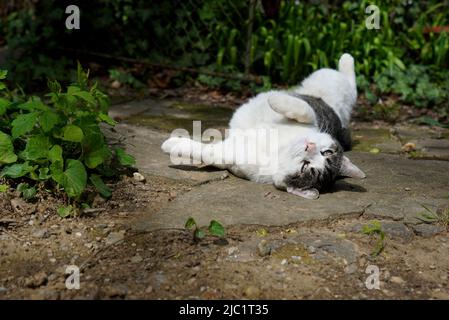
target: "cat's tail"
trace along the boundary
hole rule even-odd
[[[356,85],[356,81],[354,65],[354,59],[350,54],[346,53],[344,53],[340,58],[338,66],[338,71],[345,75],[348,79],[351,84],[351,85],[355,86]]]

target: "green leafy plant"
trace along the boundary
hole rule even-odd
[[[449,125],[446,125],[435,119],[431,117],[427,116],[423,116],[418,118],[414,121],[418,124],[425,124],[429,126],[436,126],[445,128],[449,128]]]
[[[206,236],[206,229],[203,227],[199,227],[193,217],[189,217],[186,222],[185,225],[185,229],[192,231],[193,235],[193,240],[198,241],[202,239]],[[225,230],[223,226],[217,221],[215,220],[211,220],[209,225],[207,229],[208,234],[212,236],[215,236],[220,238],[224,238],[225,236]]]
[[[375,220],[371,221],[367,224],[362,226],[362,233],[367,235],[369,236],[373,236],[377,237],[376,244],[375,242],[375,247],[371,254],[373,256],[377,256],[384,250],[385,246],[385,234],[383,230],[382,229],[381,224],[378,220]]]
[[[78,209],[75,207],[71,205],[66,205],[68,206],[63,206],[58,208],[57,211],[60,217],[65,218],[69,216],[76,216],[78,212]]]
[[[10,187],[6,184],[0,184],[0,192],[6,192],[9,188]]]
[[[101,123],[112,126],[117,123],[107,115],[109,104],[108,97],[88,80],[89,72],[85,72],[78,63],[77,81],[63,90],[58,81],[48,81],[49,92],[42,98],[36,96],[24,97],[15,95],[3,86],[0,93],[0,177],[20,181],[26,178],[26,183],[19,184],[17,188],[26,199],[31,199],[36,193],[35,186],[41,184],[49,186],[53,190],[63,190],[74,203],[78,201],[89,184],[104,197],[110,197],[111,191],[103,181],[103,177],[111,176],[121,167],[134,165],[134,158],[119,148],[112,149],[106,142],[100,127]],[[4,79],[7,73],[3,70],[0,74],[0,80]]]
[[[448,228],[449,226],[449,205],[444,208],[440,208],[437,210],[433,210],[426,206],[422,204],[421,205],[425,210],[425,212],[420,213],[418,217],[417,218],[422,221],[426,223],[436,223],[441,225],[446,228]]]
[[[386,0],[375,4],[380,8],[380,30],[370,30],[365,27],[366,9],[373,2],[348,0],[330,1],[281,1],[278,14],[270,19],[259,2],[254,13],[252,35],[247,39],[249,1],[214,0],[178,2],[164,1],[155,6],[149,1],[102,0],[86,2],[83,6],[85,29],[92,33],[89,38],[59,26],[65,15],[62,7],[54,6],[54,1],[26,1],[27,5],[11,12],[0,23],[10,55],[7,60],[9,69],[13,72],[14,81],[28,85],[47,75],[54,79],[71,79],[72,74],[65,72],[76,53],[58,54],[62,47],[84,51],[110,53],[131,58],[146,58],[156,65],[165,65],[239,74],[244,72],[248,60],[250,72],[265,78],[263,87],[253,85],[249,88],[255,91],[270,89],[271,84],[294,85],[316,69],[323,67],[335,67],[341,53],[348,52],[354,56],[359,89],[370,105],[375,106],[385,95],[394,95],[404,104],[435,109],[448,123],[449,59],[449,6],[444,2],[433,0],[427,1]],[[195,80],[209,86],[241,91],[241,85],[238,81],[200,75]],[[135,77],[112,67],[111,77],[131,86],[140,85]],[[179,84],[192,78],[187,75],[172,82]]]
[[[132,87],[137,89],[145,87],[144,86],[144,84],[133,76],[131,73],[125,72],[118,69],[110,69],[109,72],[110,78],[119,82],[123,84],[128,85]]]
[[[20,192],[23,198],[27,200],[30,200],[34,198],[37,192],[35,187],[34,186],[30,187],[28,183],[19,183],[16,189]]]
[[[379,73],[374,76],[374,81],[375,85],[370,85],[366,80],[359,77],[359,86],[367,99],[370,103],[375,105],[378,101],[380,97],[390,94],[395,94],[402,103],[419,107],[449,106],[448,100],[449,96],[449,84],[447,80],[449,73],[445,71],[437,71],[425,66],[412,64],[408,66],[406,70],[402,70],[396,67]],[[434,78],[432,82],[430,75]]]

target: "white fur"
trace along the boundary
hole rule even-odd
[[[222,142],[213,144],[202,144],[189,139],[173,137],[164,142],[162,146],[163,151],[168,153],[179,152],[208,164],[227,169],[236,175],[256,182],[267,183],[272,183],[277,187],[285,190],[286,186],[284,182],[285,177],[298,171],[302,160],[306,159],[314,167],[323,168],[325,159],[320,152],[326,150],[333,142],[332,138],[327,134],[319,132],[315,122],[315,116],[311,107],[304,101],[290,96],[287,91],[277,91],[273,90],[256,96],[236,110],[229,124],[231,131],[227,139]],[[328,104],[338,115],[344,127],[348,126],[351,112],[357,97],[354,68],[354,59],[348,54],[343,54],[339,62],[339,70],[327,69],[321,69],[313,73],[297,87],[292,89],[296,93],[320,98]],[[233,154],[240,145],[235,141],[245,130],[252,133],[246,135],[249,144],[255,144],[259,158],[270,157],[270,153],[266,145],[258,140],[258,135],[253,132],[259,129],[275,129],[278,133],[278,167],[271,175],[260,174],[261,163],[238,164],[230,158],[226,159],[226,154]],[[314,152],[305,150],[308,143],[314,143],[316,147]],[[314,196],[314,192],[308,192],[305,197]]]

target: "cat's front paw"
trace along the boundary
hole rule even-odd
[[[161,146],[162,151],[165,153],[171,153],[172,149],[179,143],[181,142],[181,138],[177,137],[172,137],[166,140],[165,140]]]

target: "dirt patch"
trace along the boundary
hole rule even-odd
[[[134,181],[134,178],[124,177],[114,187],[113,195],[110,200],[106,201],[100,197],[93,199],[91,208],[77,217],[71,218],[60,218],[55,210],[65,202],[62,197],[52,196],[42,191],[34,202],[27,202],[18,197],[14,192],[0,193],[0,268],[0,296],[11,297],[32,298],[36,296],[36,289],[43,285],[50,286],[55,283],[57,289],[62,285],[65,289],[64,281],[59,281],[60,275],[64,278],[65,266],[73,264],[82,264],[86,258],[107,246],[117,233],[126,233],[124,222],[132,219],[133,215],[139,215],[141,210],[148,214],[156,213],[164,204],[172,200],[179,193],[188,191],[190,187],[187,183],[182,183],[159,177],[153,177],[145,183]],[[45,280],[36,285],[33,279],[37,273],[45,273]],[[59,295],[52,289],[39,298],[55,298]]]
[[[363,216],[348,216],[344,219],[292,224],[284,227],[226,226],[227,234],[225,240],[209,237],[196,243],[189,231],[174,229],[164,229],[138,233],[127,227],[130,221],[157,214],[162,207],[179,195],[188,192],[191,187],[188,183],[152,176],[144,184],[127,177],[118,183],[110,201],[104,202],[98,200],[94,208],[105,208],[92,214],[66,219],[59,218],[53,211],[56,204],[48,199],[37,204],[47,203],[47,210],[30,213],[14,210],[7,195],[2,195],[0,258],[0,298],[64,299],[72,298],[131,299],[232,299],[236,298],[289,299],[367,299],[390,298],[398,299],[449,298],[448,282],[449,258],[446,254],[449,246],[447,233],[441,233],[425,238],[413,234],[405,241],[396,233],[387,234],[384,251],[376,257],[371,255],[378,239],[360,233],[360,226],[370,221]],[[67,264],[81,267],[80,290],[68,290],[65,285]],[[379,268],[380,289],[368,289],[366,285],[368,265]],[[402,230],[385,221],[386,230]]]

